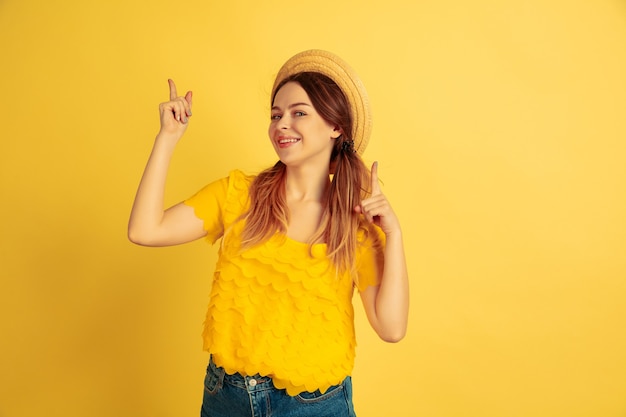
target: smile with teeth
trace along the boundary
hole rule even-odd
[[[281,145],[286,145],[298,142],[299,140],[300,142],[300,138],[279,138],[278,142],[280,146]]]

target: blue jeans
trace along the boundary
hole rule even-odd
[[[323,395],[318,391],[311,393],[305,392],[293,397],[288,395],[285,390],[275,388],[270,377],[254,376],[229,375],[221,368],[216,366],[211,359],[208,367],[204,383],[204,394],[200,417],[355,417],[352,400],[352,389],[351,378],[347,377],[340,385],[332,386]]]

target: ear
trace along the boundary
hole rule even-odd
[[[332,132],[331,137],[332,139],[336,139],[342,135],[342,130],[339,126],[335,126]]]

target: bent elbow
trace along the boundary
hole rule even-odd
[[[137,245],[144,246],[152,246],[146,236],[138,231],[136,227],[133,227],[129,225],[127,232],[127,236],[129,241]]]
[[[406,335],[406,327],[401,329],[396,329],[385,331],[378,332],[380,339],[388,343],[397,343],[404,339]]]
[[[396,335],[381,335],[380,338],[384,341],[388,343],[397,343],[401,341],[404,338],[405,334],[398,334]]]
[[[141,242],[142,242],[141,238],[135,232],[130,229],[129,229],[127,233],[128,240],[132,243],[143,246]]]

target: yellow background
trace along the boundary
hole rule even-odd
[[[1,0],[0,5],[0,188],[0,417],[61,416],[65,417],[198,416],[207,354],[201,351],[200,333],[216,250],[202,242],[174,248],[151,249],[134,246],[126,240],[126,224],[134,193],[158,127],[158,103],[167,99],[167,77],[195,93],[193,121],[172,162],[166,203],[173,204],[236,167],[254,173],[275,161],[266,137],[269,87],[279,66],[294,53],[314,47],[336,51],[357,69],[370,93],[375,119],[372,141],[365,154],[366,161],[379,160],[384,189],[403,222],[410,270],[412,305],[408,337],[398,345],[383,344],[368,327],[359,306],[357,320],[359,345],[354,380],[358,416],[625,417],[626,409],[626,2],[617,0],[569,1],[424,0],[279,2],[275,1],[67,1]]]

